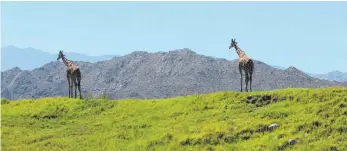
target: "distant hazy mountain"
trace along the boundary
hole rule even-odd
[[[317,78],[331,81],[346,82],[347,82],[347,72],[344,73],[340,71],[332,71],[327,73],[321,74],[317,74],[304,72],[310,76]],[[272,67],[283,70],[287,69],[287,68],[279,66],[277,66],[273,65]]]
[[[128,55],[94,63],[82,62],[76,62],[80,67],[82,74],[82,78],[81,85],[84,96],[89,95],[97,96],[106,95],[111,98],[117,99],[124,98],[162,98],[219,91],[231,90],[236,91],[240,91],[240,76],[238,70],[237,60],[230,61],[225,59],[216,58],[200,55],[188,49],[175,50],[177,51],[151,53],[143,52],[134,52]],[[13,99],[37,97],[60,96],[67,96],[68,90],[66,75],[66,66],[60,61],[53,61],[39,68],[29,71],[14,68],[1,73],[1,93],[2,97]],[[347,82],[343,83],[317,79],[309,76],[303,72],[294,67],[290,67],[285,70],[276,69],[262,62],[254,60],[255,68],[253,80],[253,90],[257,91],[284,88],[304,87],[311,88],[331,86],[347,86]]]
[[[334,71],[324,74],[309,74],[312,76],[317,78],[322,79],[333,81],[343,82],[347,82],[347,72],[345,73],[338,71]]]
[[[28,48],[21,49],[14,46],[7,46],[1,48],[1,71],[3,71],[14,68],[15,67],[19,67],[20,69],[29,70],[43,66],[43,65],[52,61],[55,61],[57,57],[57,54],[53,54],[49,53],[36,49],[30,47]],[[117,56],[113,55],[94,56],[90,56],[77,53],[73,53],[65,52],[69,59],[70,59],[74,61],[78,61],[93,62],[102,61],[111,59]]]

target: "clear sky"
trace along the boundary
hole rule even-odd
[[[238,58],[236,51],[227,49],[231,38],[236,38],[241,49],[243,49],[249,57],[262,61],[268,64],[287,67],[294,66],[304,71],[312,73],[323,73],[335,70],[347,72],[347,2],[1,2],[1,26],[2,46],[13,45],[20,48],[32,47],[55,54],[61,49],[67,52],[76,52],[91,55],[101,55],[108,54],[125,55],[135,51],[146,51],[150,52],[167,51],[182,48],[189,48],[200,54],[231,60]]]

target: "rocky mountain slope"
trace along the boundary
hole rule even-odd
[[[82,62],[76,62],[80,67],[82,74],[82,80],[81,85],[84,96],[107,96],[114,99],[127,98],[162,98],[201,93],[205,93],[226,90],[240,91],[240,76],[237,67],[237,60],[229,61],[225,59],[214,58],[197,54],[189,49],[174,50],[176,51],[151,53],[143,52],[134,52],[128,55],[104,61],[94,63]],[[39,68],[29,71],[14,68],[1,73],[1,91],[2,97],[12,99],[55,96],[67,96],[68,90],[66,75],[66,66],[60,61],[53,61]],[[268,90],[293,87],[303,87],[310,88],[332,86],[347,86],[347,83],[334,82],[313,78],[293,67],[283,70],[277,69],[259,61],[255,61],[255,71],[253,81],[253,90],[257,91],[262,90]]]

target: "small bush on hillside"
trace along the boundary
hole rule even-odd
[[[100,96],[99,99],[109,100],[109,98],[107,94],[104,94]]]
[[[11,102],[6,98],[1,98],[1,104],[9,104]]]

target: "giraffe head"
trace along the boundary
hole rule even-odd
[[[233,48],[234,46],[235,48],[237,44],[236,39],[231,39],[231,43],[229,47],[229,49]]]
[[[63,51],[60,50],[58,55],[57,60],[58,60],[64,57],[65,55],[64,56]]]

